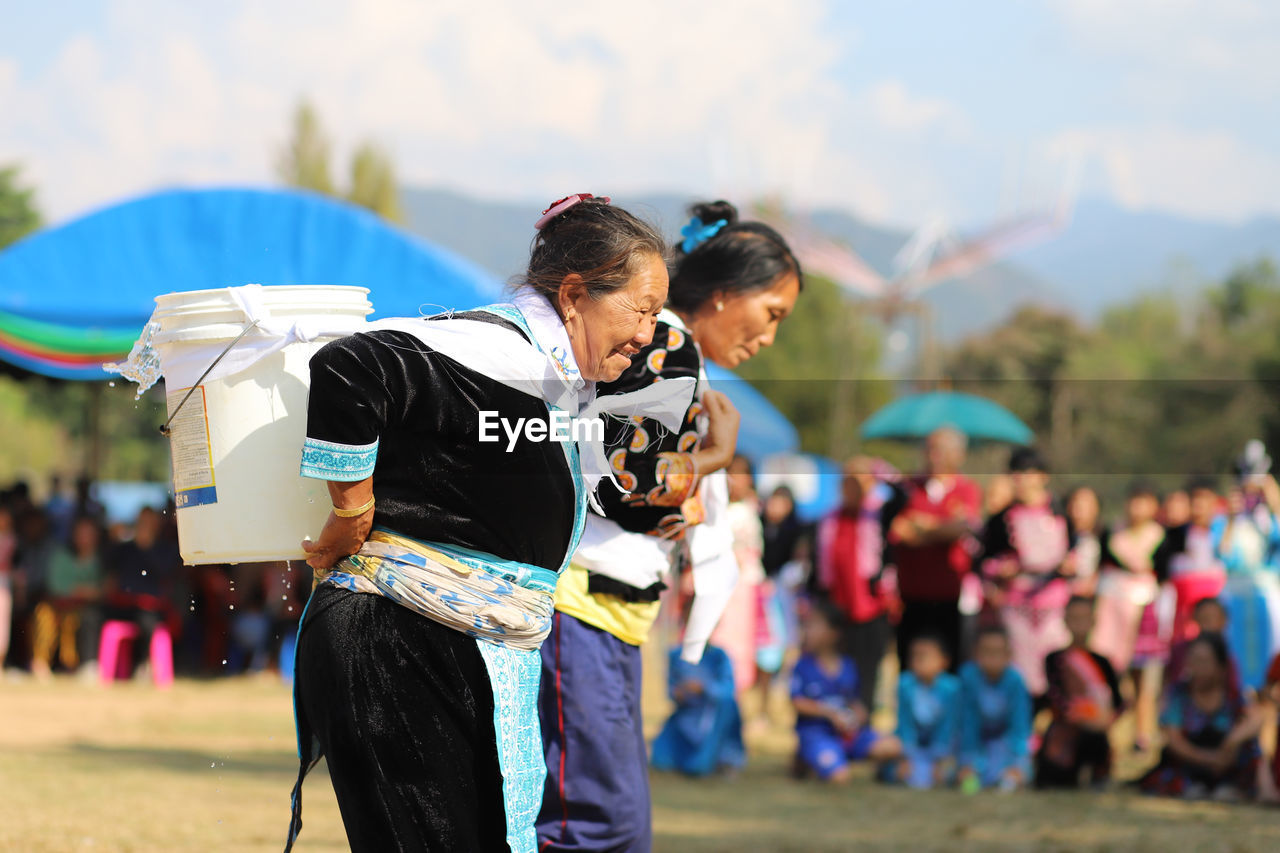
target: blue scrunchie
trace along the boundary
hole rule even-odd
[[[682,246],[683,251],[687,254],[699,245],[715,236],[720,230],[728,224],[727,220],[722,219],[710,224],[704,225],[699,217],[694,216],[689,223],[681,228],[681,235],[685,237]]]

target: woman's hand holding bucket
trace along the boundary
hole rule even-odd
[[[368,505],[367,509],[355,516],[343,517],[334,512],[330,513],[317,541],[306,540],[302,541],[302,548],[308,555],[306,563],[314,569],[329,570],[340,560],[358,551],[372,530],[374,515],[372,477],[356,482],[327,482],[334,509],[357,509]]]

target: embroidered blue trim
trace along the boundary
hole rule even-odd
[[[365,445],[346,445],[307,437],[304,442],[300,472],[301,476],[332,481],[360,481],[372,475],[376,464],[378,441]]]
[[[537,843],[535,822],[541,805],[546,775],[537,702],[541,671],[540,651],[512,649],[486,642],[477,642],[485,663],[494,699],[494,731],[503,783],[507,843],[511,853],[536,853]]]

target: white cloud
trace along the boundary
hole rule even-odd
[[[965,204],[991,197],[1006,140],[994,140],[960,105],[901,79],[901,69],[861,67],[854,34],[831,25],[831,0],[743,0],[731,6],[662,0],[631,7],[583,0],[482,2],[399,0],[233,0],[220,4],[167,3],[162,0],[110,0],[105,25],[90,33],[69,26],[66,40],[38,73],[0,55],[0,115],[21,118],[0,123],[0,162],[21,159],[55,220],[127,196],[174,184],[269,182],[292,108],[304,94],[314,100],[336,141],[338,169],[357,143],[371,136],[389,148],[406,183],[449,185],[485,196],[541,199],[583,189],[621,194],[654,188],[731,195],[783,194],[794,203],[835,203],[882,220],[910,223],[937,212],[966,217]],[[1276,165],[1266,153],[1222,133],[1188,130],[1176,119],[1152,129],[1135,120],[1132,128],[1101,127],[1048,133],[1054,147],[1085,151],[1108,162],[1108,187],[1126,202],[1232,215],[1274,206]],[[1255,63],[1251,85],[1263,86],[1280,64],[1256,53],[1280,32],[1270,8],[1237,0],[1052,0],[1075,35],[1094,52],[1135,57],[1131,89],[1176,72],[1180,91],[1195,88],[1167,39],[1184,39],[1200,76],[1231,80],[1245,61]],[[1201,163],[1205,178],[1175,174],[1186,162]],[[1246,166],[1270,171],[1242,179]]]
[[[1134,93],[1159,102],[1180,102],[1190,98],[1241,97],[1268,103],[1280,94],[1280,5],[1272,0],[1052,0],[1051,5],[1058,11],[1073,37],[1087,49],[1112,58],[1127,59],[1131,63],[1122,80]]]
[[[409,0],[230,3],[211,14],[207,7],[142,0],[114,0],[102,32],[70,35],[49,67],[33,80],[0,65],[0,109],[25,121],[0,130],[0,156],[25,160],[55,218],[161,185],[178,183],[266,181],[286,133],[288,117],[298,97],[311,96],[336,139],[340,157],[369,135],[391,148],[405,181],[456,185],[484,195],[549,197],[582,187],[622,192],[658,187],[746,195],[783,191],[809,201],[840,201],[877,215],[911,218],[889,170],[865,159],[877,145],[965,125],[957,108],[886,81],[859,95],[832,78],[831,66],[851,45],[851,34],[830,29],[826,0],[743,0],[727,15],[721,6],[664,0],[636,8],[587,2],[421,3]],[[859,125],[856,145],[835,130],[850,120]]]
[[[1272,211],[1280,211],[1280,156],[1249,145],[1229,134],[1210,130],[1189,131],[1178,127],[1165,126],[1148,128],[1130,127],[1083,128],[1065,131],[1055,136],[1047,145],[1051,154],[1092,159],[1101,166],[1105,187],[1113,198],[1130,208],[1155,208],[1195,216],[1239,220],[1244,212],[1257,210],[1261,198]]]
[[[942,99],[917,96],[910,92],[902,82],[897,80],[886,80],[871,86],[864,95],[872,116],[884,127],[891,130],[913,132],[932,129],[938,129],[956,135],[965,135],[969,130],[969,122],[957,105]]]

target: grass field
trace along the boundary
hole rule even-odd
[[[289,690],[274,680],[238,678],[204,682],[182,681],[165,693],[135,682],[104,689],[71,680],[0,682],[0,851],[270,851],[282,849],[296,760]],[[1022,850],[1067,851],[1280,851],[1280,811],[1247,806],[1155,801],[1124,793],[1047,795],[1034,794],[965,796],[951,792],[916,793],[884,788],[864,779],[842,790],[788,780],[785,771],[791,743],[785,727],[754,739],[752,764],[736,779],[699,781],[655,774],[653,784],[657,851]],[[306,786],[300,853],[347,849],[328,777],[319,767]]]

